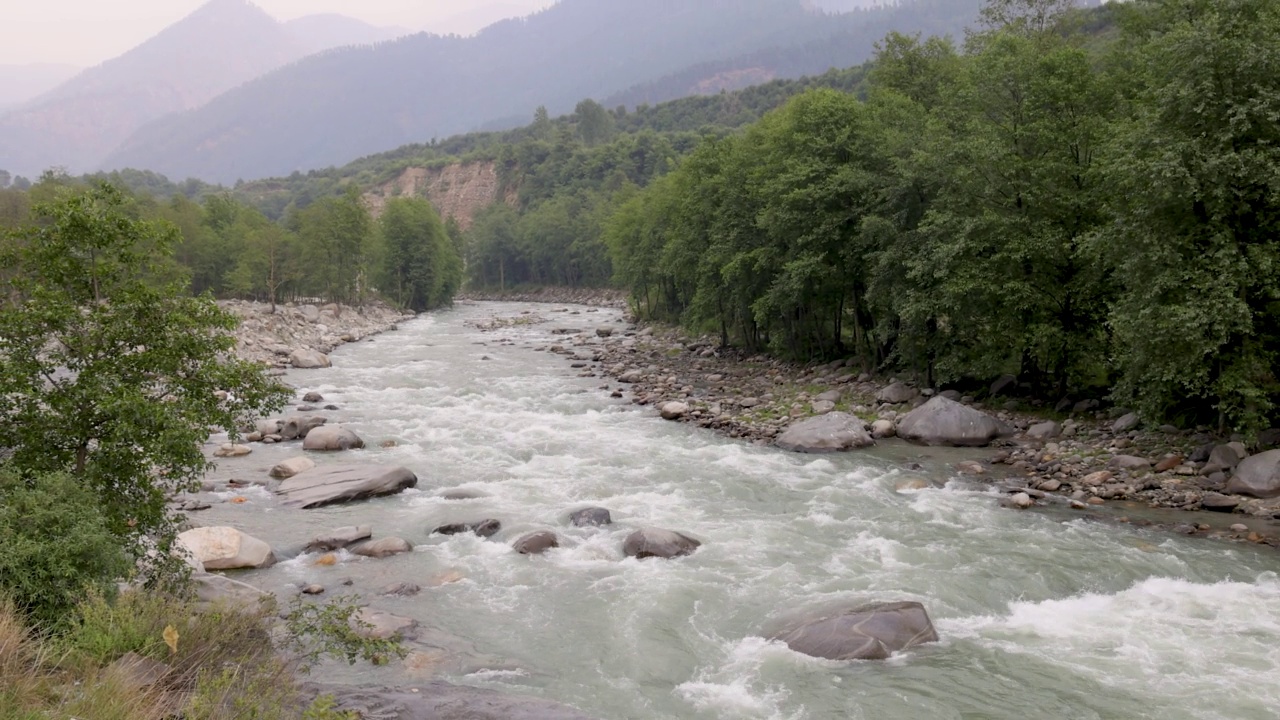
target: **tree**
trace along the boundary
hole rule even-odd
[[[305,283],[303,290],[335,302],[351,302],[359,299],[367,288],[366,268],[373,232],[372,220],[356,186],[351,184],[341,196],[324,198],[299,212],[297,222]]]
[[[235,266],[226,279],[227,289],[242,297],[264,298],[269,302],[274,313],[283,288],[297,279],[296,258],[296,240],[288,230],[271,222],[255,211],[248,211],[235,227],[242,240],[242,248]]]
[[[578,103],[575,110],[575,116],[577,121],[579,134],[583,142],[589,146],[595,146],[607,140],[613,131],[613,118],[607,109],[594,100],[587,99]]]
[[[391,295],[399,304],[416,312],[422,312],[448,303],[460,284],[460,263],[452,241],[434,208],[426,199],[396,198],[388,201],[379,220],[379,224],[386,251],[381,289]]]
[[[155,266],[171,254],[177,231],[170,224],[132,219],[125,195],[109,184],[36,206],[34,224],[4,235],[0,250],[0,274],[7,279],[7,294],[0,306],[0,424],[0,446],[11,449],[10,468],[31,484],[48,474],[65,473],[95,492],[109,530],[134,559],[161,565],[168,561],[178,519],[166,509],[172,494],[192,489],[211,464],[200,450],[212,429],[234,433],[250,416],[279,409],[290,393],[255,364],[235,358],[232,331],[238,321],[206,296],[191,297],[182,282],[155,283]]]
[[[12,180],[12,175],[8,171],[4,170],[0,170],[0,189],[8,188]]]

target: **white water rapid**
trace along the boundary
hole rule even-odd
[[[299,547],[316,534],[341,525],[370,524],[376,537],[401,536],[417,546],[413,553],[380,560],[342,556],[337,566],[319,567],[309,554],[237,577],[289,597],[307,582],[325,585],[329,596],[354,591],[378,609],[418,619],[428,645],[409,667],[325,667],[318,679],[387,685],[428,677],[552,699],[603,719],[929,719],[1128,718],[1258,720],[1280,716],[1280,556],[1273,550],[1196,540],[1059,513],[1002,510],[994,495],[956,485],[899,494],[894,483],[910,475],[946,481],[957,453],[895,444],[842,456],[802,456],[727,440],[610,397],[561,357],[533,349],[553,344],[552,327],[588,328],[618,320],[613,311],[556,315],[554,322],[482,334],[465,322],[549,307],[487,303],[430,316],[334,354],[332,370],[290,372],[288,380],[303,391],[318,390],[341,410],[322,414],[362,435],[371,449],[317,459],[406,465],[420,476],[418,488],[395,497],[310,511],[286,510],[264,489],[221,494],[248,498],[191,516],[196,523],[235,526],[280,548]],[[768,618],[802,605],[840,598],[922,601],[942,639],[883,662],[835,663],[808,658],[757,637]],[[622,538],[641,524],[687,532],[705,543],[693,556],[672,561],[622,559]],[[255,447],[247,458],[223,461],[215,477],[262,477],[278,461],[302,453],[295,444]],[[538,558],[515,554],[509,542],[538,528],[556,530],[564,546]],[[429,536],[439,524],[500,518],[504,530],[494,538]],[[606,529],[571,529],[565,515],[589,504],[610,508],[616,524]],[[424,586],[415,598],[378,597],[378,588],[400,580]],[[480,497],[459,501],[440,498],[442,489],[465,489]],[[903,470],[907,461],[924,464],[923,473]]]

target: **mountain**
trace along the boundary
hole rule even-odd
[[[416,35],[371,47],[329,51],[279,70],[221,96],[204,107],[155,122],[134,134],[105,164],[106,168],[138,167],[170,175],[224,182],[269,176],[337,164],[386,149],[486,127],[501,119],[507,128],[542,104],[553,113],[570,112],[580,99],[606,97],[694,66],[778,48],[804,49],[815,43],[830,48],[832,39],[866,26],[877,39],[897,24],[908,30],[919,24],[915,8],[940,4],[974,10],[978,0],[926,0],[832,15],[799,0],[564,0],[525,19],[502,21],[469,38]],[[872,53],[870,39],[838,58],[818,58],[827,67],[860,63]]]
[[[19,105],[52,89],[78,73],[82,69],[71,65],[39,63],[40,64],[18,64],[0,65],[0,111]]]
[[[283,23],[284,27],[293,40],[307,55],[329,49],[344,46],[374,44],[413,33],[409,29],[394,27],[377,27],[359,20],[338,14],[314,14]]]
[[[125,54],[83,72],[30,103],[0,115],[0,168],[27,175],[36,175],[51,166],[61,166],[75,173],[97,168],[112,150],[141,126],[175,112],[191,109],[238,85],[321,49],[386,39],[391,33],[341,16],[320,16],[282,24],[247,0],[213,0]]]
[[[528,15],[551,4],[551,0],[530,2],[526,0],[521,4],[497,2],[475,7],[432,23],[425,29],[430,32],[441,35],[455,34],[465,36],[473,35],[480,30],[504,19]]]

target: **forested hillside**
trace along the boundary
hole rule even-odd
[[[144,127],[104,163],[107,168],[145,168],[173,176],[224,182],[265,177],[337,164],[407,143],[420,143],[493,124],[518,125],[533,107],[545,105],[553,115],[568,112],[583,98],[603,98],[694,66],[782,47],[781,56],[805,57],[804,62],[778,65],[775,75],[862,63],[871,51],[871,42],[891,28],[910,29],[925,20],[935,3],[944,8],[954,31],[975,12],[978,0],[923,0],[919,14],[914,2],[831,16],[795,0],[712,0],[644,2],[633,0],[565,0],[527,19],[502,21],[471,38],[418,35],[374,47],[339,50],[313,57],[229,92],[202,108]],[[859,41],[831,41],[857,31]]]

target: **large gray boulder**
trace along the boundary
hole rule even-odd
[[[832,412],[793,424],[776,440],[777,446],[787,451],[806,453],[830,453],[873,446],[875,441],[865,428],[863,421],[858,417],[842,412]]]
[[[398,537],[389,537],[376,540],[368,540],[351,546],[347,549],[353,554],[364,557],[380,559],[400,554],[412,552],[413,547],[408,541]]]
[[[610,511],[604,508],[598,507],[587,507],[570,513],[569,518],[570,523],[576,527],[584,527],[603,526],[612,524],[612,520]]]
[[[321,695],[333,697],[336,712],[353,712],[360,718],[393,718],[397,720],[594,720],[589,716],[570,707],[539,698],[505,693],[492,690],[434,682],[410,689],[355,687],[310,684],[303,686],[303,698],[308,702]]]
[[[417,476],[406,468],[381,466],[366,464],[339,464],[321,466],[299,474],[282,482],[275,492],[280,495],[285,506],[306,509],[399,493],[417,485]]]
[[[292,352],[290,356],[290,362],[293,367],[299,369],[319,369],[331,367],[331,362],[327,356],[315,350],[307,349],[297,349]]]
[[[920,644],[938,641],[938,636],[923,606],[917,602],[895,602],[866,605],[832,606],[800,613],[782,621],[768,636],[771,640],[782,641],[795,651],[812,656],[832,660],[861,660],[882,659]]]
[[[304,456],[300,456],[280,462],[269,471],[269,477],[280,479],[287,479],[316,467],[315,461]]]
[[[311,431],[326,424],[327,418],[320,416],[314,416],[294,415],[282,421],[279,433],[284,440],[305,439]]]
[[[1224,488],[1227,493],[1246,495],[1267,499],[1280,497],[1280,450],[1271,450],[1243,459],[1237,467],[1234,474]]]
[[[359,449],[365,446],[364,441],[357,435],[349,429],[339,426],[323,426],[311,430],[306,436],[303,442],[303,449],[308,451],[331,452]]]
[[[229,527],[200,527],[178,534],[177,541],[191,558],[199,562],[207,570],[245,569],[270,567],[277,561],[271,547],[265,542]]]
[[[1003,423],[987,414],[938,395],[909,413],[899,421],[897,431],[898,437],[932,446],[953,446],[972,447],[985,446],[998,437],[1011,434],[1013,430]]]
[[[1205,466],[1201,469],[1201,473],[1207,476],[1216,472],[1229,471],[1237,467],[1248,455],[1248,450],[1242,443],[1233,442],[1226,444],[1216,445],[1211,451]]]
[[[702,544],[697,540],[678,532],[655,528],[643,528],[634,532],[625,539],[623,549],[625,555],[639,559],[654,557],[669,559],[692,554]]]

